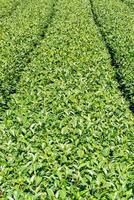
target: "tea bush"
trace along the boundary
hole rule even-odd
[[[118,84],[115,78],[114,70],[111,64],[109,53],[104,44],[93,19],[90,2],[86,0],[59,0],[55,8],[55,15],[50,26],[48,27],[46,36],[35,50],[31,57],[31,62],[26,65],[16,89],[16,93],[12,95],[9,104],[9,109],[5,113],[4,120],[0,127],[0,137],[1,149],[0,153],[1,165],[1,192],[5,199],[25,200],[50,199],[76,200],[91,199],[115,199],[120,200],[132,199],[133,195],[132,190],[133,179],[132,172],[133,168],[132,155],[133,147],[134,119],[128,108],[128,105],[118,88]]]
[[[16,9],[11,16],[2,21],[1,26],[2,27],[1,31],[1,35],[0,48],[1,48],[0,57],[0,103],[5,106],[9,100],[11,94],[15,92],[17,84],[20,78],[21,74],[28,62],[30,62],[30,54],[32,54],[33,49],[38,45],[42,37],[45,33],[45,29],[50,22],[51,16],[53,12],[54,1],[52,0],[46,1],[48,0],[24,0]]]
[[[128,5],[131,10],[134,10],[134,1],[132,0],[121,0]]]
[[[0,0],[0,22],[3,18],[4,17],[5,17],[12,14],[12,13],[16,8],[22,0]]]
[[[115,65],[115,69],[117,73],[117,79],[119,80],[121,89],[126,97],[130,102],[130,104],[134,106],[134,15],[126,5],[120,1],[114,0],[104,1],[106,0],[98,1],[100,0],[95,0],[93,1],[92,1],[94,12],[96,16],[99,27],[110,49],[110,52],[113,58],[116,63]],[[133,110],[134,112],[134,107]]]

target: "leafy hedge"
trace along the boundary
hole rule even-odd
[[[134,1],[132,0],[122,0],[123,2],[127,4],[130,8],[132,10],[134,10]]]
[[[0,45],[1,50],[0,57],[0,103],[5,106],[9,99],[11,94],[15,92],[16,86],[20,78],[21,74],[28,62],[30,62],[30,55],[35,47],[38,45],[43,35],[45,34],[46,28],[50,20],[53,10],[53,5],[54,1],[52,0],[47,1],[47,0],[26,0],[19,5],[10,17],[5,20],[3,20],[1,25],[2,29]]]
[[[16,8],[21,1],[22,0],[0,0],[0,22],[2,18],[11,14]]]
[[[112,58],[115,60],[117,69],[115,69],[117,72],[117,79],[119,80],[121,89],[126,97],[130,102],[130,104],[134,105],[134,14],[131,13],[129,9],[125,4],[120,1],[114,0],[105,1],[105,0],[100,1],[98,0],[94,0],[93,2],[92,0],[94,12],[95,13],[97,17],[97,21],[99,25],[107,44],[108,44]]]
[[[55,16],[40,47],[35,50],[31,63],[28,64],[23,72],[15,94],[13,95],[9,105],[10,109],[6,112],[4,121],[1,125],[0,141],[1,145],[0,157],[1,161],[1,193],[4,199],[9,199],[13,198],[17,200],[58,199],[78,200],[89,199],[115,199],[120,200],[132,199],[132,183],[133,179],[132,174],[132,139],[134,131],[134,119],[119,91],[117,82],[114,79],[114,73],[108,53],[103,43],[93,20],[89,1],[73,0],[59,0],[56,6],[56,11]]]

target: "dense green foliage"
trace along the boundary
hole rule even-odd
[[[130,8],[130,9],[134,10],[134,0],[122,0],[123,2],[127,4]]]
[[[49,22],[50,17],[53,9],[53,0],[25,0],[20,4],[9,18],[2,21],[1,26],[2,27],[1,31],[0,50],[1,48],[0,57],[0,101],[4,106],[8,101],[9,95],[15,92],[17,82],[20,79],[21,73],[24,69],[27,63],[30,62],[30,55],[31,53],[42,37],[42,34],[45,34],[45,28]]]
[[[0,79],[1,105],[8,100],[8,109],[2,111],[2,120],[0,126],[0,199],[5,200],[52,200],[56,199],[63,200],[102,200],[133,200],[133,177],[132,173],[133,169],[133,145],[134,119],[128,107],[128,102],[125,101],[119,89],[119,84],[115,78],[115,72],[111,64],[111,57],[102,39],[105,35],[106,41],[112,50],[114,58],[121,66],[117,70],[120,74],[125,75],[122,78],[133,101],[133,92],[130,94],[133,89],[133,81],[131,77],[133,74],[133,32],[132,28],[133,18],[125,4],[112,0],[108,3],[103,0],[94,0],[93,7],[98,19],[100,27],[96,27],[96,23],[92,11],[90,1],[84,0],[58,0],[54,6],[54,0],[26,0],[19,4],[12,14],[1,22],[2,31],[1,38],[1,58]],[[101,27],[102,35],[98,32]]]
[[[55,15],[50,25],[47,30],[46,36],[31,55],[31,62],[27,63],[16,88],[16,93],[12,95],[9,104],[9,108],[5,113],[3,121],[0,126],[0,138],[1,149],[0,153],[1,171],[0,179],[2,199],[29,200],[59,199],[60,200],[81,200],[86,199],[97,200],[101,199],[108,200],[132,200],[133,177],[132,175],[133,165],[132,160],[134,124],[134,118],[129,110],[126,102],[120,93],[113,69],[111,65],[110,57],[96,26],[93,19],[90,2],[86,0],[59,0],[55,8]],[[19,48],[24,45],[19,45]]]
[[[120,1],[114,0],[108,0],[110,1],[102,0],[103,1],[98,0],[94,0],[93,3],[93,7],[95,14],[96,14],[98,23],[107,43],[110,47],[112,56],[116,62],[118,78],[122,86],[123,91],[124,89],[124,94],[131,103],[134,104],[134,15],[125,4]]]
[[[19,3],[21,3],[22,0],[0,0],[0,21],[1,23],[1,19],[6,16],[8,16],[15,10]]]

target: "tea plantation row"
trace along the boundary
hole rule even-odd
[[[105,0],[99,1],[101,0],[95,0],[93,1],[92,1],[94,13],[95,13],[99,27],[104,37],[112,57],[115,66],[115,70],[117,75],[117,78],[120,84],[120,87],[125,96],[130,102],[133,111],[134,113],[134,15],[126,5],[120,1],[114,0],[105,1]]]
[[[10,98],[10,94],[14,93],[16,89],[17,82],[18,82],[21,76],[21,72],[25,69],[25,67],[30,60],[30,55],[35,47],[38,45],[42,37],[45,33],[46,28],[50,21],[51,16],[53,12],[53,6],[54,1],[52,0],[47,1],[47,0],[25,0],[19,4],[15,11],[10,15],[12,16],[5,18],[7,19],[2,20],[1,27],[1,33],[0,48],[1,48],[0,57],[0,101],[3,106],[2,109],[5,109]]]
[[[17,75],[16,70],[16,62],[20,61],[25,68],[16,87],[16,92],[11,95],[11,99],[8,104],[9,108],[5,113],[3,121],[0,126],[0,134],[1,152],[0,150],[1,174],[0,179],[2,199],[29,200],[60,199],[67,200],[81,200],[86,199],[97,200],[102,199],[131,200],[133,196],[132,186],[133,180],[132,172],[133,168],[132,155],[133,147],[134,119],[128,107],[128,103],[124,99],[118,88],[118,84],[115,78],[115,74],[111,63],[111,59],[93,19],[90,2],[86,0],[59,0],[55,6],[55,14],[53,18],[44,38],[31,55],[31,61],[24,65],[25,60],[18,53],[19,51],[9,56],[12,66],[8,64],[7,54],[5,50],[6,66],[13,68],[13,77]],[[32,30],[24,38],[18,48],[21,54],[27,50],[27,38],[33,39],[30,34],[37,33]],[[46,1],[42,8],[46,9],[45,14],[49,12],[51,6],[45,7],[52,1]],[[14,57],[12,55],[16,55],[15,61],[11,61]],[[45,20],[48,15],[42,16]],[[31,24],[35,21],[30,20]],[[35,19],[36,24],[36,17],[31,16]]]

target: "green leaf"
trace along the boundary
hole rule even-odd
[[[66,191],[67,190],[64,189],[60,190],[60,195],[61,199],[65,200],[66,198]]]
[[[77,153],[78,153],[78,156],[82,158],[84,155],[84,151],[80,149],[79,149]]]

